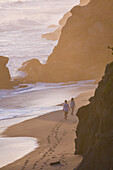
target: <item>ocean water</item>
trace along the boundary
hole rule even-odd
[[[8,66],[10,70],[11,76],[14,77],[17,75],[17,69],[20,67],[23,62],[33,58],[37,58],[38,59],[43,63],[45,63],[49,55],[52,51],[54,47],[57,43],[57,41],[49,41],[45,39],[44,39],[40,36],[44,33],[53,31],[56,28],[48,28],[49,25],[53,24],[58,25],[59,21],[67,11],[68,11],[74,6],[78,4],[79,4],[79,0],[25,0],[0,0],[0,55],[3,55],[9,57],[9,61]]]
[[[0,138],[0,168],[17,160],[21,158],[34,150],[38,147],[37,140],[35,138],[25,137],[12,137],[14,138],[6,137],[2,138],[4,137]]]
[[[29,84],[27,88],[20,88],[22,89],[17,88],[9,90],[0,90],[0,97],[1,95],[0,104],[0,132],[2,132],[8,127],[15,124],[23,121],[29,119],[57,110],[61,110],[63,106],[57,106],[62,103],[66,100],[64,99],[69,100],[73,97],[77,96],[84,91],[92,89],[96,86],[94,85],[93,84],[94,80],[87,80],[89,81],[70,82],[63,84],[65,83],[43,83]]]

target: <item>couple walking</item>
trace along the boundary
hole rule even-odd
[[[63,110],[65,114],[64,115],[64,119],[67,119],[68,112],[71,107],[72,110],[71,115],[73,115],[73,112],[75,107],[75,103],[73,98],[71,98],[70,107],[69,109],[69,104],[68,104],[66,99],[63,107]]]

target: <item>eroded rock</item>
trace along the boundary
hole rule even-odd
[[[81,164],[77,169],[78,170],[104,170],[113,169],[113,62],[109,64],[108,64],[106,68],[105,74],[101,81],[100,81],[97,89],[96,89],[94,97],[90,98],[90,104],[87,105],[82,107],[78,110],[77,115],[79,119],[79,124],[78,124],[76,133],[77,137],[75,141],[75,143],[76,149],[75,154],[79,154],[83,155],[84,158]]]
[[[9,58],[8,57],[0,56],[0,89],[7,89],[12,87],[11,84],[11,79],[9,71],[7,67],[6,66],[7,62],[8,64]]]

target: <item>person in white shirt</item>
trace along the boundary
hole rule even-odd
[[[75,102],[73,98],[71,98],[70,107],[72,110],[71,115],[73,115],[74,110],[75,106]]]
[[[68,120],[67,119],[67,117],[69,109],[69,103],[68,105],[67,101],[66,99],[63,107],[63,110],[65,114],[64,115],[64,119]]]

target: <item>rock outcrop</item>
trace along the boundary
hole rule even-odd
[[[44,38],[48,40],[54,41],[59,40],[61,33],[62,28],[63,28],[66,23],[68,18],[72,15],[70,12],[67,12],[59,22],[59,25],[56,27],[58,27],[55,31],[48,33],[42,34],[42,38]],[[50,28],[51,28],[51,27],[50,26]]]
[[[90,1],[91,0],[80,0],[80,6],[84,6],[88,4]]]
[[[55,31],[43,34],[42,35],[41,37],[46,39],[49,40],[54,41],[59,40],[61,32],[61,28],[62,30],[61,26],[58,26],[58,27]]]
[[[22,78],[21,76],[21,78],[19,77],[16,78],[16,81],[19,83],[21,83],[21,81],[24,83],[33,83],[37,82],[39,77],[40,77],[41,80],[42,70],[43,70],[42,68],[43,64],[40,63],[40,61],[34,58],[34,59],[29,60],[23,63],[21,68],[19,69],[18,70],[18,71],[22,71],[22,72],[26,73],[26,76]]]
[[[52,53],[48,58],[47,63],[42,67],[42,71],[36,73],[38,77],[34,79],[34,83],[36,81],[54,82],[83,80],[90,79],[99,79],[104,73],[105,65],[113,60],[113,57],[107,47],[113,44],[113,24],[112,20],[113,12],[113,0],[91,0],[90,4],[87,0],[82,0],[80,6],[76,6],[71,10],[72,16],[70,16],[62,30],[60,38],[58,44],[54,49]],[[81,6],[86,4],[86,6]]]
[[[6,66],[7,62],[8,64],[9,58],[8,57],[0,56],[0,89],[6,89],[11,88],[11,79],[9,71],[7,67]]]
[[[76,133],[77,137],[75,140],[75,145],[76,149],[75,154],[78,154],[83,155],[83,160],[79,167],[78,166],[77,170],[112,170],[113,168],[113,62],[109,64],[108,64],[106,68],[104,78],[103,76],[102,81],[99,82],[98,88],[96,89],[94,97],[93,97],[89,99],[90,103],[90,104],[87,105],[82,107],[78,110],[77,115],[79,119],[79,123],[77,127]]]

